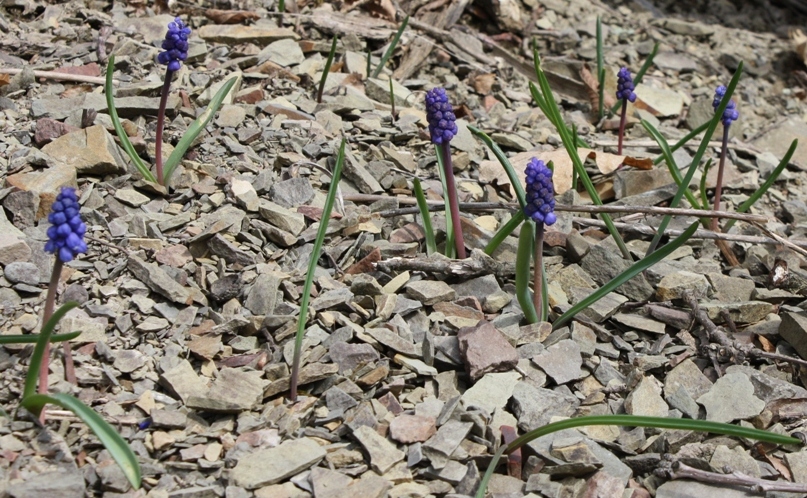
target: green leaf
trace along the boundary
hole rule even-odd
[[[414,192],[423,222],[427,250],[427,254],[433,254],[437,252],[435,236],[432,226],[429,209],[425,197],[419,178],[414,178]]]
[[[321,103],[325,84],[333,61],[335,56],[337,46],[337,42],[338,38],[335,34],[333,37],[330,51],[323,70],[323,74],[320,81],[317,94],[317,103]]]
[[[801,440],[796,438],[775,433],[717,422],[677,418],[671,418],[625,415],[593,415],[563,420],[545,425],[527,433],[513,441],[508,445],[501,445],[499,449],[494,455],[480,483],[475,498],[485,498],[488,483],[502,456],[513,451],[538,438],[555,432],[578,427],[601,425],[631,427],[647,427],[676,430],[705,432],[767,442],[782,445],[801,444]]]
[[[295,339],[291,380],[291,395],[292,401],[296,401],[296,393],[303,339],[304,339],[310,296],[317,264],[327,232],[327,228],[330,217],[337,195],[337,191],[345,159],[346,141],[343,137],[334,168],[330,185],[319,226],[310,258],[300,305],[300,311]]]
[[[576,142],[561,118],[559,110],[549,87],[548,81],[540,65],[539,60],[536,53],[536,70],[541,88],[540,92],[533,82],[529,83],[531,94],[537,103],[540,99],[544,101],[546,108],[543,112],[556,128],[571,160],[578,179],[582,182],[585,188],[595,205],[603,204],[577,152]],[[632,261],[631,254],[609,215],[605,213],[600,213],[600,217],[622,253],[625,259]]]
[[[148,167],[138,155],[130,141],[119,119],[114,102],[113,91],[114,55],[110,55],[108,61],[106,72],[105,89],[105,94],[108,112],[114,128],[124,150],[132,161],[140,174],[148,182],[156,183],[156,179]]]
[[[389,47],[383,55],[379,64],[373,72],[370,78],[378,78],[378,77],[400,41],[402,35],[409,21],[409,16],[407,15],[402,22],[402,23],[395,35]]]
[[[744,202],[736,209],[737,212],[742,213],[746,212],[770,188],[789,163],[798,146],[798,140],[794,139],[785,155],[775,169],[771,173],[766,181]],[[731,219],[724,225],[723,232],[726,233],[736,223],[737,219]]]
[[[659,47],[659,42],[656,42],[651,52],[648,56],[643,65],[637,73],[634,79],[634,85],[637,86],[641,83],[643,77],[652,64],[655,57],[658,51]],[[615,105],[611,108],[611,112],[615,115],[621,107],[622,101],[620,98]]]
[[[560,327],[570,320],[578,313],[604,297],[604,296],[613,291],[618,287],[640,273],[662,260],[683,244],[694,234],[698,227],[698,222],[691,225],[687,230],[678,237],[650,255],[635,263],[613,279],[573,306],[553,323],[553,330]]]
[[[20,405],[25,409],[38,416],[46,404],[53,404],[71,411],[87,425],[99,439],[119,466],[134,489],[139,489],[141,485],[141,472],[137,458],[125,440],[118,434],[114,428],[92,409],[74,397],[63,393],[49,395],[35,394],[24,397]]]
[[[666,159],[666,163],[671,176],[679,187],[683,184],[683,179],[672,155],[672,151],[669,147],[665,139],[652,124],[643,120],[643,125],[648,132],[657,142],[662,150],[662,157]],[[706,209],[700,203],[693,193],[688,189],[684,191],[688,201],[693,208],[700,209]],[[705,220],[704,223],[708,224]]]
[[[234,77],[225,83],[214,96],[205,111],[190,125],[181,139],[164,164],[164,180],[165,186],[169,185],[171,176],[175,171],[188,149],[212,119],[221,106],[224,99],[238,79]]]
[[[685,194],[689,193],[689,197],[695,197],[689,189],[690,184],[698,167],[699,162],[693,161],[688,169],[687,174],[681,182],[678,182],[678,189],[670,204],[670,208],[676,208]],[[663,136],[646,120],[641,120],[644,127],[659,144],[663,151],[669,168],[676,171],[680,171],[670,151],[667,143]],[[662,219],[657,231],[646,253],[646,256],[653,253],[664,235],[666,229],[671,219],[671,215],[666,215]]]
[[[528,323],[537,323],[539,319],[537,311],[533,302],[529,287],[531,277],[530,266],[534,250],[536,225],[534,221],[528,220],[522,225],[520,235],[516,263],[516,296]]]
[[[486,246],[484,252],[489,255],[492,255],[504,240],[525,220],[524,210],[517,210],[511,217],[494,235]]]
[[[8,335],[0,336],[0,344],[24,344],[37,343],[40,335],[28,334],[26,335]],[[64,334],[52,335],[50,339],[50,343],[55,343],[72,340],[82,334],[78,331]]]
[[[49,359],[43,359],[46,346],[50,341],[56,326],[62,317],[69,311],[79,305],[78,303],[71,301],[64,304],[56,310],[47,322],[43,325],[40,333],[37,338],[36,345],[30,361],[26,377],[23,393],[23,399],[33,395],[36,391],[39,370],[43,360],[48,361]]]
[[[491,150],[504,169],[513,188],[515,196],[523,210],[526,205],[526,194],[518,175],[507,157],[498,145],[483,131],[471,125],[466,126],[470,132],[485,143],[487,147]]]
[[[677,150],[686,144],[690,140],[700,133],[707,129],[711,121],[707,121],[693,130],[682,138],[677,142],[669,149],[673,152]],[[660,164],[664,159],[664,154],[660,154],[653,162],[654,166]]]

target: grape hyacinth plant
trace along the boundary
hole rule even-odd
[[[527,218],[536,224],[535,236],[533,282],[534,286],[533,302],[537,312],[542,313],[543,307],[543,263],[542,259],[544,231],[544,225],[553,225],[557,219],[555,212],[554,185],[552,179],[553,171],[542,161],[532,157],[526,167],[526,189],[527,203],[524,210]]]
[[[621,156],[623,147],[623,140],[627,116],[627,102],[633,103],[636,99],[636,95],[634,91],[635,87],[631,74],[627,67],[622,67],[617,74],[618,79],[616,96],[618,100],[622,100],[622,108],[618,136],[618,149],[617,153]]]
[[[45,251],[56,256],[47,292],[43,316],[43,322],[47,322],[53,314],[55,304],[57,288],[64,263],[72,261],[78,254],[86,253],[88,248],[84,239],[86,227],[79,214],[80,206],[74,189],[70,187],[63,187],[52,206],[48,219],[51,224],[47,231],[48,240],[44,247]],[[43,361],[40,367],[39,387],[38,391],[42,394],[47,393],[49,368],[48,361]],[[71,366],[72,360],[69,342],[65,341],[64,345],[66,362]],[[46,345],[45,358],[49,358],[49,345]]]
[[[182,68],[182,62],[188,58],[190,29],[178,16],[168,26],[168,30],[162,44],[162,49],[157,58],[157,62],[166,66],[166,70],[160,100],[157,119],[155,151],[155,166],[156,176],[152,173],[150,168],[139,156],[125,132],[118,116],[113,97],[113,75],[115,64],[115,56],[110,56],[107,64],[105,90],[108,111],[117,135],[123,148],[140,174],[146,181],[168,187],[172,175],[179,165],[185,153],[209,123],[235,84],[238,78],[232,78],[222,85],[212,98],[207,108],[189,126],[167,159],[163,162],[162,149],[166,109],[173,75]]]
[[[736,107],[736,103],[732,98],[726,106],[721,118],[723,126],[723,135],[721,152],[717,176],[713,206],[713,210],[719,211],[722,193],[722,185],[725,161],[727,153],[730,125],[739,118],[739,113]],[[712,105],[716,112],[726,93],[727,89],[725,86],[721,85],[715,89],[715,96]],[[711,227],[713,231],[718,231],[718,218],[713,218]]]
[[[459,210],[459,204],[452,164],[450,142],[458,131],[455,114],[444,88],[438,87],[427,92],[425,101],[431,141],[435,145],[437,154],[441,156],[443,165],[446,188],[445,196],[447,197],[450,210],[450,217],[452,225],[457,258],[465,260],[466,254]]]

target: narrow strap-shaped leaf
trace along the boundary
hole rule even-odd
[[[525,217],[523,210],[517,210],[511,217],[494,235],[488,243],[484,250],[485,254],[492,255],[505,239],[524,221]]]
[[[470,132],[485,143],[485,144],[493,153],[504,169],[513,188],[515,196],[519,203],[521,208],[524,209],[526,205],[526,194],[519,177],[508,158],[497,144],[483,131],[471,125],[466,126]]]
[[[323,70],[323,74],[319,83],[317,95],[317,102],[321,104],[324,89],[325,85],[336,51],[338,37],[334,34],[332,41],[330,51]]]
[[[699,165],[698,162],[693,161],[688,169],[687,173],[684,178],[678,185],[676,193],[670,203],[670,208],[677,208],[681,200],[688,191],[692,197],[689,186]],[[642,120],[642,125],[653,137],[659,144],[664,152],[669,167],[678,172],[678,167],[669,149],[667,142],[651,124],[645,120]],[[645,256],[652,254],[660,242],[671,219],[671,215],[666,215],[662,219],[657,231],[649,246]]]
[[[346,141],[343,137],[334,168],[331,181],[313,248],[310,258],[304,286],[300,304],[300,312],[294,346],[293,361],[291,379],[291,395],[292,401],[296,401],[297,377],[299,373],[301,351],[304,337],[311,291],[318,261],[327,232],[327,227],[336,197],[345,158]]]
[[[544,73],[537,64],[536,69],[541,87],[540,92],[533,82],[529,83],[530,90],[534,99],[543,91],[546,105],[550,112],[544,112],[556,128],[561,137],[562,142],[573,164],[574,169],[577,173],[577,177],[583,184],[585,189],[591,198],[595,205],[603,205],[594,185],[587,173],[584,166],[577,153],[575,141],[566,127],[561,118]],[[625,259],[632,261],[631,254],[608,213],[599,213],[600,217],[622,253]]]
[[[430,213],[419,178],[414,178],[414,191],[420,213],[422,218],[426,244],[427,254],[433,254],[437,252],[435,235],[432,227]]]
[[[602,119],[604,115],[604,94],[605,80],[604,57],[604,53],[601,16],[597,16],[596,21],[596,56],[597,66],[598,88],[598,115],[599,119]]]
[[[671,176],[679,187],[683,184],[683,179],[673,157],[671,149],[664,138],[653,125],[646,121],[643,121],[643,125],[654,140],[656,140],[662,150],[662,157],[664,158]],[[699,201],[692,192],[687,189],[684,193],[688,201],[693,208],[700,209],[706,209]],[[705,226],[709,224],[704,220]]]
[[[535,239],[535,223],[531,220],[527,220],[521,227],[516,263],[516,296],[528,323],[537,323],[539,319],[537,311],[533,302],[529,287],[529,283],[531,279],[530,264],[532,258]]]
[[[141,485],[141,472],[137,458],[125,440],[118,434],[116,430],[91,408],[72,396],[62,393],[49,395],[35,394],[24,397],[20,405],[35,415],[39,414],[46,404],[53,404],[71,411],[87,425],[99,439],[119,466],[133,488],[139,489]]]
[[[124,150],[132,161],[138,171],[144,179],[155,184],[156,179],[148,167],[138,155],[133,146],[120,121],[114,102],[113,90],[114,56],[110,54],[106,70],[105,94],[108,112],[114,128]]]
[[[710,121],[706,121],[706,122],[696,128],[683,137],[670,148],[671,152],[674,152],[682,147],[693,138],[708,128]],[[660,164],[665,158],[664,154],[660,154],[659,156],[654,159],[653,164],[656,165]]]
[[[553,329],[557,329],[572,319],[575,315],[599,300],[609,293],[613,291],[618,287],[648,268],[656,264],[670,254],[676,249],[681,246],[694,234],[698,227],[698,222],[691,225],[685,232],[652,254],[638,261],[616,277],[599,288],[573,306],[553,323]]]
[[[548,424],[533,430],[514,440],[508,445],[501,445],[499,449],[494,455],[480,483],[475,498],[485,498],[488,483],[502,456],[515,450],[536,439],[549,434],[572,428],[599,425],[604,425],[630,427],[647,427],[676,430],[705,432],[767,442],[780,445],[801,444],[801,440],[796,438],[771,432],[718,422],[699,420],[628,415],[596,415],[572,418]]]
[[[169,185],[171,176],[175,171],[188,149],[212,119],[221,106],[224,99],[230,91],[238,78],[230,78],[219,90],[215,95],[203,113],[190,125],[165,163],[164,168],[164,181],[166,186]]]
[[[378,77],[400,41],[402,35],[409,21],[409,16],[407,15],[402,22],[402,23],[395,35],[390,45],[383,55],[379,64],[373,72],[371,76],[373,78],[378,78]]]
[[[6,335],[0,336],[0,344],[29,344],[38,342],[39,339],[39,335],[27,334],[29,335]],[[79,331],[63,334],[52,335],[50,339],[51,344],[71,340],[79,336],[82,332]]]
[[[46,346],[50,341],[54,330],[60,319],[70,310],[78,306],[77,302],[69,301],[57,309],[46,323],[42,327],[31,358],[28,369],[23,394],[23,398],[27,398],[35,393],[38,379],[38,375],[43,358]]]
[[[754,203],[758,201],[761,197],[773,184],[789,163],[798,146],[798,140],[794,139],[785,155],[775,169],[771,173],[766,181],[744,202],[736,209],[737,212],[742,213],[746,212]],[[727,232],[736,223],[737,219],[731,219],[725,225],[722,231]]]

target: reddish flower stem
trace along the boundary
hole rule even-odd
[[[723,175],[729,135],[729,125],[724,125],[724,129],[721,153],[718,170],[714,198],[714,209],[715,211],[719,210],[721,201],[722,191]],[[718,218],[713,218],[711,224],[712,231],[718,231]]]
[[[450,146],[449,142],[444,142],[439,148],[442,155],[446,182],[446,194],[448,198],[451,218],[455,238],[456,254],[458,259],[466,259],[466,253],[459,209],[459,203],[453,170]]]
[[[619,128],[618,139],[618,155],[622,155],[623,145],[623,140],[626,123],[627,114],[627,110],[628,100],[623,98],[623,103],[621,111],[621,116]]]
[[[167,68],[161,95],[157,119],[156,138],[155,148],[157,181],[160,185],[164,185],[163,161],[162,154],[162,149],[164,125],[168,94],[169,94],[173,71]]]
[[[55,260],[46,296],[42,322],[43,326],[52,317],[55,305],[56,294],[63,265],[57,254]],[[38,392],[41,394],[47,394],[48,390],[49,358],[50,360],[50,343],[46,343],[45,349],[42,362],[40,366]],[[40,415],[40,421],[44,422],[45,411],[43,410]]]

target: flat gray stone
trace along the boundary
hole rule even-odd
[[[189,408],[205,411],[225,413],[237,413],[253,409],[262,401],[264,389],[268,382],[260,377],[262,372],[252,372],[244,371],[234,368],[222,368],[209,390],[202,395],[191,395],[185,404]]]
[[[709,392],[696,399],[701,404],[706,408],[706,420],[728,423],[749,418],[759,414],[765,406],[765,402],[754,395],[754,387],[748,377],[742,373],[733,373],[725,375],[716,381]]]
[[[39,269],[36,265],[32,263],[15,261],[7,264],[3,270],[5,278],[12,283],[21,283],[29,285],[38,285],[40,280],[40,274]]]
[[[312,439],[304,437],[299,439],[285,441],[277,447],[259,450],[241,457],[231,472],[230,476],[234,484],[249,489],[253,489],[279,482],[289,477],[293,476],[318,463],[326,454],[325,450]]]
[[[430,461],[433,467],[437,469],[441,469],[446,466],[452,453],[456,450],[468,434],[473,426],[473,422],[461,422],[453,419],[448,421],[439,428],[436,434],[422,445],[422,450],[424,454]]]
[[[404,459],[405,453],[397,448],[395,445],[380,435],[373,429],[367,426],[362,426],[353,431],[353,435],[369,454],[371,467],[380,474],[384,474],[396,464]]]
[[[531,359],[537,365],[550,377],[559,385],[575,380],[581,377],[582,356],[580,347],[574,340],[566,339],[554,344],[538,355]]]
[[[282,279],[280,274],[271,272],[258,275],[250,289],[246,293],[247,297],[243,305],[255,315],[272,315],[278,300],[278,291]]]
[[[662,389],[657,380],[653,377],[643,377],[637,386],[625,399],[625,409],[628,414],[643,416],[664,417],[668,416],[669,408],[667,404],[661,396]]]
[[[656,491],[656,498],[701,498],[710,496],[724,498],[758,498],[759,494],[749,490],[745,490],[718,485],[711,485],[689,480],[673,480],[665,483],[658,487]]]
[[[526,381],[519,381],[513,390],[512,403],[513,414],[517,417],[519,428],[525,432],[532,430],[548,423],[553,416],[569,417],[573,415],[580,402],[576,397],[564,394],[548,389],[537,387]]]
[[[23,481],[8,486],[7,490],[11,498],[50,498],[54,497],[67,498],[83,498],[85,491],[85,483],[82,472],[76,470],[74,471],[63,471],[40,473],[35,473]]]
[[[462,394],[462,400],[466,407],[473,406],[477,406],[486,410],[489,414],[493,414],[495,410],[504,408],[521,376],[518,372],[504,372],[502,373],[490,373],[486,374]]]

